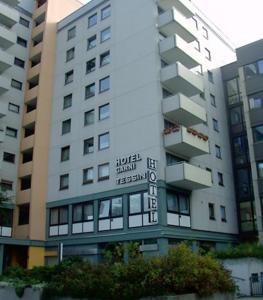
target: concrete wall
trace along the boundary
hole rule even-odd
[[[232,272],[232,276],[235,281],[237,286],[238,286],[239,290],[238,292],[242,295],[249,295],[251,294],[250,289],[250,278],[252,273],[257,273],[259,277],[259,281],[260,279],[260,275],[263,271],[263,260],[261,260],[254,258],[241,258],[239,259],[228,259],[222,260],[223,266],[228,270]]]

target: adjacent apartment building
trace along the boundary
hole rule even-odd
[[[17,129],[17,138],[8,153],[15,154],[15,163],[10,161],[1,170],[1,180],[13,181],[13,198],[3,206],[10,212],[10,218],[0,221],[0,269],[16,263],[29,267],[57,262],[63,248],[63,255],[80,255],[95,262],[100,260],[104,249],[114,243],[138,242],[144,255],[156,255],[166,253],[170,247],[183,240],[189,240],[194,248],[226,247],[230,243],[238,242],[240,229],[238,225],[237,208],[241,208],[237,200],[234,180],[237,170],[233,168],[231,150],[232,133],[229,129],[227,91],[228,81],[237,77],[237,69],[231,71],[229,65],[220,67],[236,60],[236,53],[232,45],[216,27],[188,0],[93,0],[84,6],[76,0],[57,0],[39,0],[32,2],[33,11],[27,10],[28,23],[26,40],[29,45],[24,57],[25,66],[20,79],[23,89],[20,98],[20,114],[14,118],[18,125],[5,125],[3,134],[8,136],[9,128]],[[21,4],[14,3],[13,12],[21,13]],[[10,77],[16,80],[14,66],[10,63]],[[13,166],[13,177],[4,176]],[[3,116],[3,121],[11,122],[11,115]],[[252,173],[256,171],[256,163],[251,163]],[[254,179],[254,190],[260,179]],[[12,101],[10,95],[4,102]],[[11,30],[18,35],[15,26]],[[5,90],[1,97],[8,95]]]

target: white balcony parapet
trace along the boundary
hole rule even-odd
[[[201,155],[208,154],[209,152],[209,146],[208,137],[205,135],[196,131],[196,130],[179,125],[178,125],[173,128],[165,129],[164,132],[164,145],[166,149],[187,158],[189,158]]]
[[[0,1],[0,23],[10,28],[16,24],[19,20],[19,15],[18,11],[11,6],[4,3]]]
[[[202,78],[198,75],[189,70],[184,66],[178,62],[177,63],[167,66],[161,69],[161,83],[168,88],[168,90],[174,93],[181,93],[189,97],[199,94],[204,91],[204,84]]]
[[[166,62],[170,64],[174,63],[178,61],[184,65],[186,67],[190,69],[195,67],[201,64],[202,62],[202,58],[200,52],[197,51],[194,47],[190,45],[183,39],[180,36],[176,35],[172,35],[160,41],[159,47],[160,49],[160,54],[163,59],[165,59]]]
[[[196,14],[194,12],[195,10],[192,4],[189,0],[159,0],[158,3],[158,4],[162,9],[167,10],[173,7],[174,7],[183,14],[186,18],[190,18]]]
[[[2,49],[0,47],[0,74],[4,72],[7,69],[13,65],[13,60],[14,60],[13,56],[8,53]]]
[[[197,39],[197,33],[194,27],[194,25],[179,12],[174,8],[171,8],[173,9],[168,10],[159,16],[158,23],[158,25],[159,31],[167,36],[170,36],[176,34],[182,37],[185,41],[189,43],[192,42]]]
[[[16,43],[16,39],[17,37],[15,33],[13,32],[8,28],[7,27],[0,24],[0,44],[2,49],[7,49]]]
[[[162,103],[162,107],[163,113],[167,118],[188,127],[199,124],[207,121],[206,113],[205,109],[199,105],[194,102],[194,101],[187,97],[182,94],[176,94],[176,95],[163,99]]]
[[[1,75],[0,76],[0,95],[6,92],[10,89],[10,79],[7,78]]]
[[[192,190],[208,188],[212,186],[212,179],[211,172],[205,170],[185,162],[184,162],[169,166],[166,167],[166,182],[177,187],[192,191]]]

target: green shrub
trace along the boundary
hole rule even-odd
[[[213,251],[212,253],[214,257],[223,259],[230,258],[237,258],[252,257],[256,258],[263,259],[263,246],[258,244],[251,244],[245,243],[234,247],[233,246],[229,246],[226,250],[220,251]]]
[[[31,270],[9,269],[6,275],[10,279],[16,277],[20,284],[24,277],[26,280],[25,287],[29,283],[45,282],[43,299],[50,299],[54,296],[63,296],[77,298],[83,298],[107,300],[113,300],[117,299],[128,300],[134,300],[143,297],[158,296],[191,293],[196,293],[200,295],[209,295],[215,292],[233,292],[235,288],[229,273],[210,255],[206,255],[202,256],[197,253],[193,253],[185,244],[182,244],[172,249],[167,256],[151,258],[145,258],[136,255],[126,264],[121,260],[111,264],[108,262],[104,264],[95,265],[77,258],[71,258],[58,265],[51,267],[38,267]]]

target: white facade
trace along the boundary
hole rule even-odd
[[[206,23],[198,10],[186,1],[171,1],[159,0],[159,10],[157,1],[141,0],[125,1],[121,0],[101,1],[93,0],[58,24],[57,49],[54,94],[53,99],[49,164],[48,202],[70,199],[132,186],[146,181],[117,185],[116,162],[118,158],[140,153],[143,160],[137,163],[137,171],[131,171],[128,175],[146,172],[145,159],[150,156],[158,161],[158,179],[167,182],[167,171],[166,152],[185,160],[194,167],[186,168],[191,174],[183,179],[183,187],[187,186],[191,177],[196,170],[196,181],[204,174],[204,189],[191,188],[191,181],[188,189],[190,193],[190,220],[186,220],[183,226],[197,230],[233,234],[237,234],[236,210],[231,158],[222,80],[219,67],[228,59],[233,61],[235,54],[231,47],[210,24]],[[165,145],[163,105],[163,88],[173,93],[174,101],[178,100],[177,93],[186,94],[188,106],[185,110],[186,115],[194,114],[192,125],[191,116],[181,125],[191,127],[209,138],[205,145],[198,146],[201,142],[190,141],[182,144],[181,151],[177,152],[176,145],[168,149]],[[109,162],[110,168],[109,180],[98,181],[98,166]],[[109,133],[109,148],[98,151],[98,137],[105,133]],[[94,137],[94,152],[83,156],[83,141]],[[83,185],[82,171],[87,168],[93,168],[93,183]],[[110,89],[102,93],[98,92],[100,79],[110,76]],[[110,113],[107,119],[99,120],[99,106],[110,104]],[[85,86],[96,83],[95,96],[85,99]],[[95,111],[93,124],[84,126],[84,112]],[[70,159],[61,163],[61,148],[70,146]],[[100,68],[100,56],[110,50],[110,63]],[[65,174],[69,175],[68,189],[60,189],[60,176]],[[86,62],[96,58],[96,69],[86,75]],[[72,93],[72,106],[63,110],[63,98]],[[71,119],[70,133],[62,134],[62,122]],[[163,42],[165,33],[167,38],[174,34],[180,35],[174,44]],[[96,34],[96,47],[87,50],[87,40]],[[101,21],[101,10],[110,5],[111,15]],[[88,19],[97,12],[97,24],[88,29]],[[110,38],[101,43],[101,32],[110,27]],[[74,58],[66,63],[66,52],[74,47]],[[73,82],[65,84],[65,75],[73,70]],[[215,219],[209,219],[209,203],[214,205]],[[75,27],[76,36],[68,40],[68,31]],[[215,145],[220,146],[222,158],[216,158]],[[218,171],[223,175],[223,185],[218,185]],[[203,75],[196,73],[200,61],[202,65]],[[213,73],[213,83],[209,82],[207,70]],[[225,207],[226,223],[222,216],[220,206]],[[190,17],[194,14],[198,24],[198,30]],[[213,127],[213,118],[218,122],[218,133]],[[200,42],[200,53],[195,49],[196,45],[195,38]],[[210,103],[211,94],[215,97],[216,107]],[[208,32],[208,38],[204,37],[203,26]],[[213,184],[209,172],[206,168],[212,169]],[[165,118],[175,124],[175,118]],[[208,54],[210,50],[211,59],[205,58]],[[201,151],[195,151],[196,147],[201,147]],[[203,92],[204,100],[198,95]],[[177,225],[173,219],[170,225]],[[181,66],[183,61],[188,67]],[[191,108],[198,108],[196,113]],[[171,184],[180,187],[176,182]],[[193,68],[190,73],[187,69]],[[174,48],[178,49],[173,53]]]

